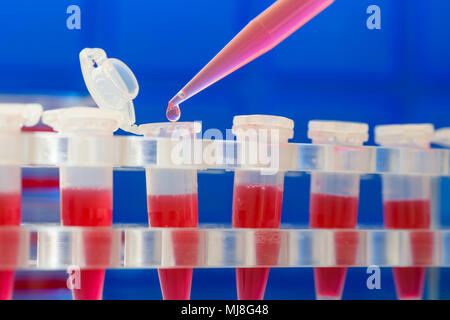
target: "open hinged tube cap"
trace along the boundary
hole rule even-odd
[[[67,132],[79,130],[113,132],[118,129],[122,113],[112,110],[104,110],[92,107],[85,107],[81,106],[79,107],[74,107],[45,111],[43,114],[42,119],[43,123],[48,125],[58,132]]]
[[[368,131],[368,125],[365,123],[353,122],[335,121],[313,120],[308,122],[308,138],[313,140],[314,143],[332,144],[357,145],[361,145],[369,139]]]
[[[433,141],[431,141],[435,144],[447,147],[450,147],[450,128],[442,128],[437,130],[436,130],[433,137]]]
[[[163,122],[159,123],[154,123],[144,124],[140,125],[138,129],[138,133],[143,135],[147,137],[162,138],[169,138],[177,136],[190,136],[194,138],[201,132],[202,126],[200,122]]]
[[[286,139],[291,139],[294,134],[293,127],[294,129],[294,121],[288,118],[279,116],[265,115],[241,115],[233,117],[233,126],[232,131],[236,136],[237,130],[258,129],[277,129],[283,132]]]
[[[121,61],[117,59],[108,58],[104,50],[97,48],[86,48],[81,51],[79,55],[82,72],[86,85],[91,95],[98,107],[104,110],[113,110],[123,115],[118,119],[120,128],[127,132],[137,133],[137,127],[135,124],[135,114],[133,100],[138,94],[139,88],[137,81],[132,71]]]
[[[427,148],[433,140],[434,132],[434,126],[431,124],[396,124],[394,125],[380,125],[375,127],[375,142],[380,145],[385,146],[397,146]]]
[[[28,126],[28,127],[36,125],[39,121],[41,117],[43,109],[42,105],[38,104],[7,103],[0,103],[0,129],[6,129],[19,130],[23,126]]]

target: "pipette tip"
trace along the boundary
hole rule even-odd
[[[181,111],[178,105],[186,99],[186,95],[184,91],[182,90],[181,90],[169,101],[168,106],[166,112],[167,119],[172,122],[174,122],[178,121],[181,115]]]

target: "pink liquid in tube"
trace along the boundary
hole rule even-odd
[[[21,221],[21,196],[20,192],[0,193],[0,227],[5,226],[19,226]],[[15,263],[18,257],[19,241],[19,234],[14,230],[8,230],[0,230],[0,238],[2,257],[0,257],[0,264],[10,265]],[[5,270],[0,267],[0,300],[10,300],[12,297],[14,281],[14,270]]]
[[[278,0],[253,20],[243,29],[174,97],[169,102],[166,114],[170,121],[177,121],[180,116],[179,104],[258,57],[270,50],[330,5],[335,0]]]
[[[312,193],[310,203],[310,228],[316,228],[339,229],[351,229],[355,228],[357,223],[358,201],[358,197],[327,194],[322,194]],[[314,274],[317,296],[321,298],[338,299],[342,296],[346,275],[347,268],[343,267],[329,267],[324,268],[314,268]],[[358,242],[358,234],[347,231],[335,233],[335,252],[337,264],[353,264],[356,258]]]
[[[0,193],[0,226],[16,226],[20,225],[21,221],[21,192],[12,192],[10,193]]]
[[[431,224],[430,219],[430,200],[390,200],[384,202],[384,222],[387,229],[429,229]],[[421,299],[423,293],[426,271],[425,267],[395,267],[393,271],[394,278],[398,299]],[[414,264],[426,264],[432,261],[432,253],[433,239],[431,234],[425,231],[418,231],[411,234],[411,238],[412,260]]]
[[[112,225],[112,189],[78,188],[63,188],[61,191],[61,218],[63,226],[103,227],[108,227]],[[75,300],[101,300],[102,296],[105,272],[105,269],[82,269],[80,272],[80,288],[72,290],[73,296]],[[83,235],[83,244],[85,249],[86,261],[87,264],[108,264],[109,258],[109,249],[111,241],[110,233],[106,232],[93,233],[89,232]]]
[[[279,228],[280,224],[283,193],[283,188],[279,185],[253,184],[238,184],[234,186],[232,218],[232,226],[235,228]],[[263,267],[259,268],[236,268],[236,274],[238,299],[243,300],[262,300],[264,295],[270,268]],[[279,255],[280,243],[275,240],[270,243],[258,243],[255,249],[256,260],[258,264],[276,264]]]
[[[198,225],[198,201],[196,192],[191,194],[151,195],[147,198],[149,221],[150,227],[190,228],[196,228]],[[174,268],[172,269],[159,269],[158,271],[162,293],[165,300],[190,300],[193,268]],[[180,264],[195,265],[197,261],[198,251],[198,236],[196,232],[192,232],[181,230],[178,232],[174,231],[172,235],[173,254],[176,262]]]

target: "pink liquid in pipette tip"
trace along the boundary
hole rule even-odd
[[[283,186],[277,186],[261,184],[239,184],[234,186],[232,218],[232,224],[234,228],[279,228],[280,224],[283,193]],[[262,300],[264,295],[270,268],[260,267],[262,268],[236,268],[236,275],[238,299],[243,300]],[[280,243],[276,241],[272,243],[257,243],[255,250],[256,259],[259,264],[275,264],[278,259]]]
[[[149,195],[147,203],[148,207],[149,223],[151,227],[190,228],[194,228],[198,226],[198,203],[197,194],[191,194],[167,195]],[[178,268],[176,269],[159,269],[158,271],[163,298],[166,300],[189,300],[191,289],[193,268]],[[172,234],[172,243],[174,258],[177,263],[188,265],[195,265],[197,261],[198,251],[198,237],[196,233],[181,230]]]
[[[181,90],[182,95],[178,94],[169,102],[176,107],[183,101],[188,99],[209,86],[258,57],[270,50],[330,5],[335,0],[278,0],[253,20],[243,29]]]
[[[398,200],[396,201],[384,201],[384,222],[387,229],[429,229],[431,224],[430,219],[430,200]],[[422,299],[424,286],[426,269],[423,267],[398,267],[393,269],[394,280],[398,299]],[[412,257],[413,263],[424,264],[431,261],[432,255],[433,240],[431,233],[419,231],[411,234],[411,240]]]
[[[178,121],[181,115],[181,111],[178,105],[173,105],[170,101],[166,111],[166,116],[169,121],[174,122]]]
[[[0,193],[0,226],[19,226],[21,221],[21,195],[19,191],[14,193]],[[0,264],[7,264],[14,263],[18,256],[19,240],[19,234],[13,231],[8,231],[0,231],[0,242],[6,247],[2,249],[2,257],[0,257]],[[5,270],[0,267],[0,300],[10,300],[12,297],[14,281],[14,270]]]
[[[312,193],[310,201],[310,228],[351,229],[355,228],[357,223],[358,201],[358,197],[343,196],[328,194],[322,194]],[[316,294],[318,299],[340,299],[342,295],[345,282],[347,268],[343,267],[332,267],[330,268],[314,268],[314,276],[316,288]],[[353,264],[356,258],[358,242],[358,233],[347,232],[343,231],[342,233],[336,233],[335,238],[336,264]]]
[[[61,190],[61,219],[64,226],[104,227],[112,226],[112,189],[86,189],[65,188]],[[75,300],[101,300],[102,296],[105,271],[104,269],[82,269],[80,272],[80,288],[71,290]],[[108,250],[110,243],[110,238],[108,233],[100,233],[97,235],[93,233],[87,233],[83,239],[87,263],[92,262],[107,264],[109,259],[109,254]],[[102,248],[104,252],[100,252],[98,248]]]

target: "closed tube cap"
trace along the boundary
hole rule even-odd
[[[233,126],[232,131],[235,135],[240,129],[244,130],[251,129],[277,129],[284,132],[283,138],[287,139],[291,139],[294,134],[294,121],[288,118],[280,116],[266,115],[240,115],[233,118]]]
[[[125,131],[136,133],[137,130],[133,100],[137,96],[139,89],[137,81],[133,73],[128,66],[118,59],[108,58],[104,50],[97,48],[86,48],[81,51],[79,55],[82,72],[86,85],[91,95],[98,107],[104,110],[113,110],[120,113],[122,117],[118,118],[119,123],[119,127]]]
[[[266,115],[241,115],[233,117],[233,126],[238,126],[245,125],[263,127],[273,128],[288,129],[294,129],[294,121],[288,118],[280,116]]]
[[[375,142],[380,145],[385,146],[396,146],[411,147],[428,148],[433,139],[434,133],[434,126],[431,124],[395,124],[393,125],[380,125],[375,127]]]
[[[77,107],[64,108],[46,111],[43,114],[42,119],[43,123],[48,125],[58,132],[64,132],[81,130],[112,132],[116,131],[118,129],[122,113],[112,110],[106,110],[90,107],[79,106]]]
[[[369,139],[368,131],[368,127],[367,123],[321,120],[311,120],[308,124],[308,138],[313,140],[314,143],[333,144],[352,145],[361,145]]]
[[[36,125],[39,121],[41,117],[43,109],[42,105],[38,104],[6,103],[0,103],[0,129],[7,129],[9,128],[13,130],[19,129],[23,126],[28,126],[28,127]]]
[[[202,126],[200,122],[162,122],[160,123],[152,123],[144,124],[140,125],[138,129],[138,133],[148,137],[172,138],[174,135],[183,136],[187,136],[196,137],[197,134],[201,132]]]

